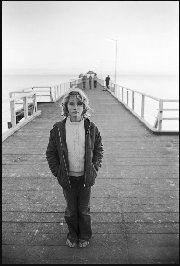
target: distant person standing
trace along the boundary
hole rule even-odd
[[[110,79],[109,75],[108,75],[105,80],[106,84],[106,88],[104,90],[110,89],[109,88],[109,83]]]
[[[86,78],[85,74],[82,78],[83,88],[84,89],[86,89]]]
[[[94,74],[93,83],[94,81],[94,88],[98,87],[97,86],[97,74]]]
[[[92,76],[90,74],[89,79],[89,87],[91,90],[92,84]]]

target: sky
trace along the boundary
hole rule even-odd
[[[75,74],[84,73],[91,70],[101,74],[106,73],[112,74],[117,70],[117,75],[121,74],[156,75],[178,75],[179,65],[179,1],[2,1],[2,69],[4,74],[13,73],[24,74]],[[116,41],[113,40],[117,40],[117,57],[116,54]],[[114,65],[117,59],[117,66]]]

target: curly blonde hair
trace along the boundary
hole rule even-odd
[[[82,116],[83,118],[87,118],[91,116],[89,112],[89,110],[92,110],[90,106],[89,105],[89,100],[87,96],[81,89],[77,88],[73,88],[69,90],[64,94],[63,99],[61,104],[62,108],[62,116],[67,117],[69,116],[68,108],[67,106],[71,95],[72,96],[76,96],[78,100],[82,103],[83,103],[83,109]]]

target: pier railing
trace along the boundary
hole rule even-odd
[[[36,92],[37,101],[40,102],[55,102],[59,100],[66,91],[74,86],[78,85],[81,81],[80,79],[75,79],[68,82],[67,82],[52,86],[42,86],[44,87],[37,86],[32,88],[33,91]]]
[[[70,85],[71,89],[74,85],[75,86],[79,84],[82,83],[82,79],[80,77],[79,79],[75,79],[71,80]]]
[[[179,100],[173,99],[162,99],[136,91],[114,83],[110,82],[108,91],[116,98],[134,115],[149,128],[152,132],[179,132],[179,129],[165,130],[163,128],[163,121],[175,121],[179,120],[179,115],[175,116],[174,116],[173,112],[177,112],[179,114]],[[172,105],[170,107],[166,106],[168,103]],[[166,114],[166,116],[163,115]]]
[[[139,92],[111,82],[108,91],[116,98],[134,115],[150,129],[154,132],[176,132],[176,130],[163,130],[163,121],[172,121],[179,120],[179,116],[175,117],[174,115],[164,116],[164,113],[169,113],[173,114],[174,110],[179,113],[178,100],[170,99],[162,99]],[[4,140],[20,128],[29,122],[37,116],[41,114],[41,111],[37,109],[37,102],[54,102],[58,101],[67,90],[81,83],[83,81],[80,79],[74,79],[69,82],[58,84],[60,85],[48,86],[42,86],[44,87],[37,86],[19,91],[9,92],[10,107],[11,117],[11,121],[8,126],[9,130],[3,134],[2,140]],[[98,78],[98,83],[104,86],[104,80]],[[169,102],[171,105],[170,107],[166,106]]]
[[[66,82],[58,85],[50,86],[42,86],[44,87],[37,86],[32,88],[32,90],[36,93],[37,101],[38,102],[55,102],[59,100],[65,92],[67,90],[70,88],[70,82]]]
[[[10,104],[11,118],[11,123],[12,127],[15,127],[18,121],[18,117],[21,117],[20,121],[22,118],[27,119],[32,116],[36,116],[38,112],[37,108],[37,104],[36,93],[32,91],[16,91],[14,92],[10,92],[9,95]]]
[[[10,92],[9,94],[10,110],[11,122],[8,122],[8,127],[9,129],[2,134],[2,141],[3,141],[8,137],[35,118],[37,116],[41,114],[41,111],[37,109],[37,102],[36,93],[33,92],[32,89],[25,89],[25,90]]]
[[[10,112],[11,120],[8,124],[8,128],[10,128],[5,132],[3,133],[2,140],[3,141],[9,136],[29,122],[37,116],[41,114],[41,110],[37,110],[37,103],[44,102],[55,102],[59,100],[66,91],[75,85],[77,85],[80,83],[80,79],[75,80],[75,79],[70,82],[67,82],[52,86],[34,86],[34,87],[22,90],[17,90],[9,93],[10,108]]]

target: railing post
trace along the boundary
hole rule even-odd
[[[57,85],[57,95],[58,99],[60,94],[59,93],[59,85]]]
[[[54,100],[56,101],[57,96],[56,93],[56,86],[53,87],[54,91]]]
[[[122,103],[124,100],[123,101],[124,98],[124,92],[123,94],[124,88],[122,86]]]
[[[12,94],[10,94],[10,107],[11,117],[11,121],[12,127],[15,127],[16,125],[16,119],[15,104],[15,100],[13,99],[12,101],[11,98]]]
[[[163,101],[161,100],[159,100],[159,106],[158,121],[158,129],[159,131],[162,130],[162,123],[163,109]]]
[[[50,87],[50,101],[53,101],[52,92],[52,87]]]
[[[119,100],[119,89],[118,85],[116,85],[117,97]]]
[[[34,103],[33,115],[36,111],[37,113],[37,101],[36,92],[34,95],[34,102],[33,105]]]
[[[145,100],[145,95],[142,94],[142,98],[141,109],[141,118],[144,118],[144,114]]]
[[[119,100],[119,88],[117,86],[117,97]]]
[[[28,115],[28,103],[26,95],[24,98],[23,96],[23,102],[24,114],[24,118],[27,119]]]
[[[115,83],[114,85],[114,89],[115,97],[117,97],[117,87]]]
[[[129,102],[128,95],[128,89],[127,91],[127,106]]]
[[[134,112],[134,91],[132,91],[132,109]]]
[[[59,95],[61,95],[62,94],[61,83],[59,86]]]

